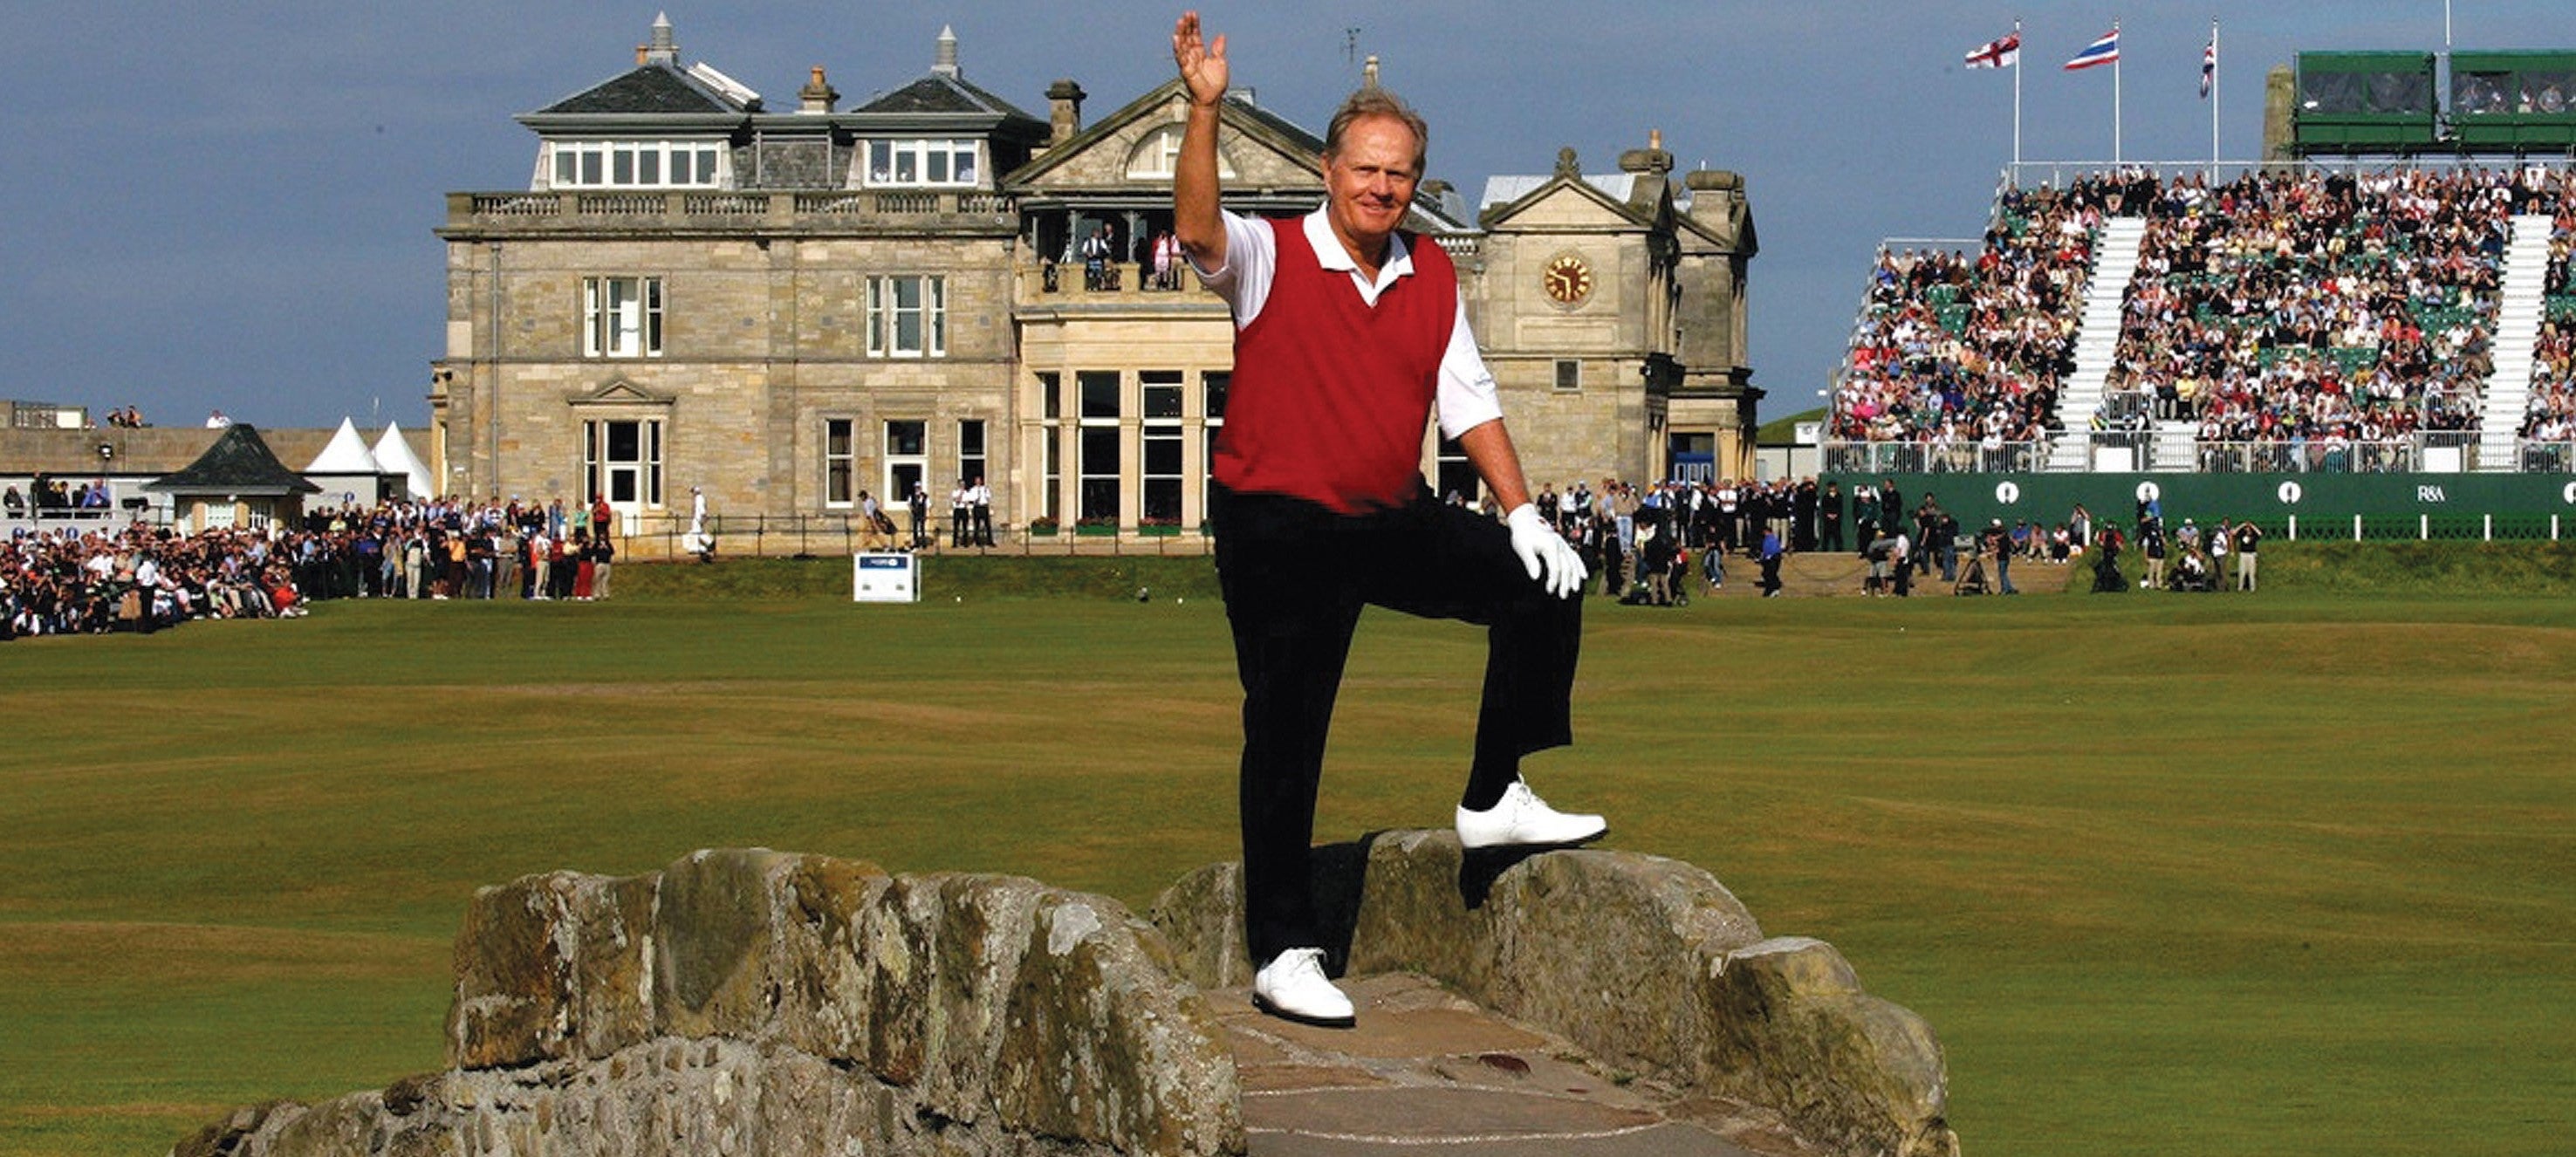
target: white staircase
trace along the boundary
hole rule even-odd
[[[2105,219],[2094,246],[2094,265],[2088,282],[2075,339],[2075,370],[2063,383],[2055,412],[2062,431],[2052,447],[2047,468],[2052,471],[2081,471],[2091,468],[2089,425],[2101,402],[2114,363],[2122,322],[2122,306],[2137,266],[2147,221],[2136,216]]]
[[[2516,466],[2515,447],[2529,399],[2536,347],[2545,309],[2544,294],[2552,221],[2548,215],[2522,215],[2512,219],[2510,238],[2503,258],[2500,308],[2495,322],[2493,372],[2484,386],[2480,433],[2475,465],[2478,470],[2513,470]]]

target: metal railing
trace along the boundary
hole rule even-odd
[[[995,525],[991,545],[955,545],[945,510],[924,524],[924,541],[915,545],[904,513],[894,514],[895,532],[880,532],[855,513],[711,516],[704,523],[716,556],[803,557],[907,550],[926,555],[1081,556],[1199,556],[1212,552],[1213,540],[1199,530],[1175,526],[1038,528]],[[689,518],[650,512],[630,522],[619,545],[622,557],[633,559],[680,559],[692,556]]]
[[[2424,431],[2380,441],[2289,439],[2255,441],[2192,441],[2190,473],[2456,473],[2480,471],[2477,431],[2464,431]],[[1833,440],[1819,444],[1821,468],[1824,473],[2006,473],[2045,470],[2050,441],[2006,443],[1994,448],[1975,443]],[[2157,435],[2153,430],[2132,431],[2085,431],[2061,435],[2054,443],[2074,438],[2084,445],[2085,471],[2154,472]],[[2547,440],[2517,439],[2508,473],[2576,473],[2576,439]]]
[[[2044,469],[2050,444],[2045,441],[2023,441],[1998,444],[1866,441],[1826,441],[1819,444],[1821,472],[1847,474],[2032,472]]]

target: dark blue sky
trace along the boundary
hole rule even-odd
[[[244,1],[193,5],[104,0],[87,5],[13,4],[0,18],[12,62],[0,79],[0,397],[107,406],[138,403],[155,423],[195,423],[212,408],[267,426],[424,424],[427,364],[443,346],[443,193],[526,187],[536,141],[511,118],[627,69],[660,5]],[[1287,117],[1317,128],[1359,74],[1345,47],[1382,57],[1384,82],[1422,108],[1434,127],[1431,172],[1473,195],[1490,175],[1547,173],[1562,145],[1599,173],[1658,128],[1679,162],[1743,172],[1764,246],[1752,270],[1750,358],[1770,416],[1812,406],[1840,350],[1880,238],[1975,236],[2011,144],[2011,74],[1962,69],[1963,53],[2009,30],[2016,12],[1997,4],[1610,3],[1321,1],[1205,6],[1208,26],[1231,37],[1236,81]],[[2210,112],[2195,91],[2211,15],[2221,18],[2221,154],[2235,160],[2257,153],[2262,73],[2302,48],[2440,48],[2440,3],[2260,4],[2045,4],[2024,12],[2023,153],[2026,159],[2108,160],[2113,80],[2108,69],[2067,74],[2058,65],[2121,19],[2123,156],[2130,161],[2206,161]],[[1109,3],[832,4],[779,0],[757,5],[669,6],[684,60],[709,62],[784,106],[818,63],[851,105],[926,72],[941,25],[955,26],[967,77],[1041,116],[1051,79],[1078,79],[1101,115],[1168,77],[1170,12]],[[2562,0],[2462,3],[2452,14],[2459,47],[2576,47],[2576,6]]]

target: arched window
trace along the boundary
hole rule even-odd
[[[1173,177],[1182,137],[1182,126],[1166,125],[1146,135],[1131,152],[1126,174],[1129,179],[1167,181]],[[1217,159],[1220,180],[1232,180],[1236,175],[1221,147]]]

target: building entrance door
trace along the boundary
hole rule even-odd
[[[604,497],[618,517],[619,532],[632,534],[645,511],[663,506],[662,422],[656,419],[606,419],[586,422],[588,493],[580,496],[585,503],[593,494]]]

